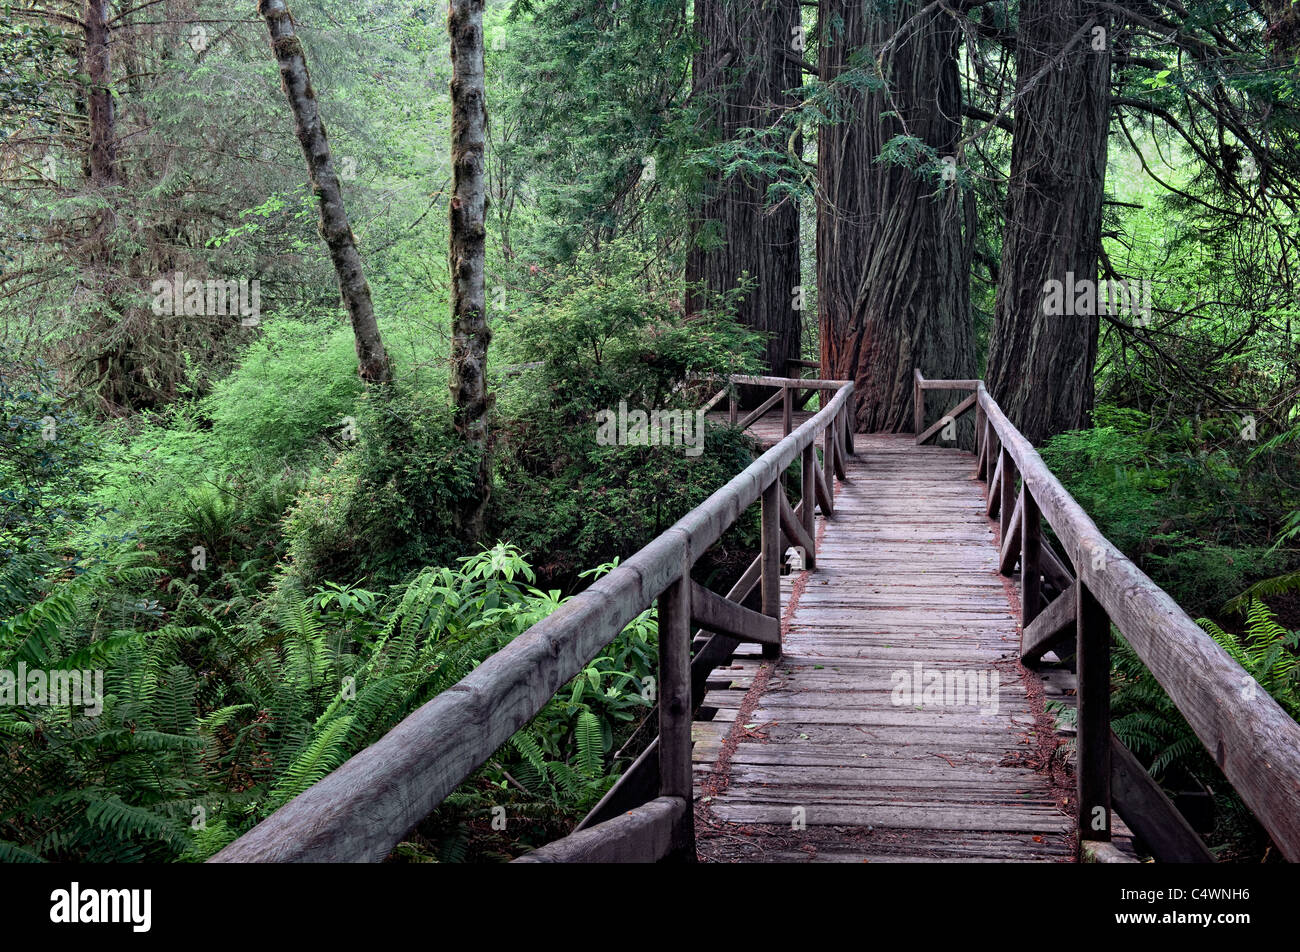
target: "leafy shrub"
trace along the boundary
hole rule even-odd
[[[271,323],[265,336],[249,347],[237,368],[201,400],[177,403],[162,413],[141,415],[129,425],[118,425],[95,468],[99,485],[91,500],[108,514],[104,524],[84,526],[77,536],[86,549],[133,541],[160,554],[161,564],[177,575],[190,574],[193,547],[203,546],[212,565],[228,573],[249,562],[271,566],[285,554],[281,522],[314,465],[342,444],[344,419],[354,413],[362,388],[356,376],[350,331],[337,325],[281,320]]]
[[[687,319],[668,296],[646,292],[625,250],[614,245],[604,257],[579,256],[518,320],[516,357],[542,365],[503,394],[495,495],[489,518],[493,534],[547,556],[540,568],[552,577],[572,579],[578,569],[635,551],[729,480],[753,458],[753,442],[730,428],[706,424],[702,454],[688,457],[680,446],[599,445],[596,438],[599,411],[616,412],[623,401],[632,409],[680,410],[691,415],[700,405],[699,393],[679,386],[688,376],[755,371],[758,337],[733,320],[730,299],[719,299],[712,310]]]
[[[1262,484],[1246,479],[1249,449],[1216,445],[1210,425],[1199,434],[1186,422],[1166,432],[1150,428],[1144,414],[1101,407],[1096,428],[1057,435],[1040,450],[1044,460],[1107,537],[1193,615],[1213,611],[1227,599],[1284,561],[1253,540],[1266,536],[1267,508],[1276,504]]]
[[[53,371],[41,361],[22,361],[0,350],[0,618],[40,599],[51,577],[79,561],[79,554],[66,543],[77,522],[95,514],[86,497],[97,481],[91,464],[100,451],[96,436],[77,411],[72,400],[60,391]]]
[[[219,383],[201,406],[209,419],[221,460],[234,469],[247,470],[265,469],[268,459],[278,466],[291,465],[313,454],[309,450],[322,439],[338,439],[364,388],[357,376],[353,336],[350,328],[336,324],[324,325],[280,319],[269,324],[266,334],[247,350],[237,369]]]
[[[93,483],[93,477],[85,465],[98,453],[98,442],[70,399],[59,390],[53,370],[40,361],[19,361],[0,350],[0,560],[45,548],[51,539],[63,538],[71,522],[85,514],[85,506],[78,503]]]
[[[472,489],[477,462],[453,431],[445,398],[436,398],[399,382],[371,392],[358,410],[355,446],[344,450],[327,473],[312,481],[298,498],[286,521],[292,575],[299,584],[310,585],[322,580],[346,581],[368,576],[383,581],[395,581],[422,565],[444,563],[458,555],[463,544],[452,535],[453,513]]]

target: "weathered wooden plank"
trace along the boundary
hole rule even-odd
[[[1023,628],[1020,653],[1022,662],[1032,666],[1066,634],[1074,635],[1076,622],[1076,603],[1078,592],[1077,581],[1050,603],[1035,620]]]
[[[1112,792],[1115,809],[1139,837],[1144,841],[1158,861],[1184,863],[1216,863],[1215,857],[1139,761],[1112,732],[1110,736]]]
[[[791,378],[760,375],[731,375],[727,376],[695,374],[688,376],[687,380],[728,382],[740,386],[754,386],[777,387],[793,384],[801,388],[838,391],[845,387],[846,381],[809,378]]]
[[[817,501],[823,513],[823,517],[829,519],[833,517],[834,513],[833,499],[825,476],[824,469],[820,467],[814,467],[815,489]]]
[[[894,805],[869,803],[851,804],[818,804],[805,801],[793,805],[740,802],[731,797],[722,797],[710,804],[712,812],[728,822],[781,824],[789,828],[795,807],[803,806],[803,821],[809,826],[851,826],[890,829],[997,831],[1017,832],[1026,835],[1068,832],[1074,823],[1055,810],[1022,808],[983,809],[955,808],[916,803]]]
[[[778,482],[773,482],[763,491],[761,521],[761,552],[762,564],[761,587],[761,613],[771,619],[776,625],[777,636],[775,641],[764,641],[763,646],[763,657],[768,658],[778,657],[780,653],[779,620],[781,612],[781,583],[780,568],[782,555],[780,523],[781,503],[784,497],[784,491]]]
[[[741,420],[736,424],[738,428],[745,429],[765,414],[781,400],[786,391],[786,387],[782,387],[773,394],[764,400],[758,407],[751,411]]]
[[[1075,617],[1076,639],[1077,712],[1076,769],[1080,839],[1088,841],[1109,841],[1111,837],[1110,646],[1110,623],[1105,611],[1083,583],[1075,582]]]
[[[694,623],[707,630],[728,635],[739,640],[750,641],[766,645],[780,646],[780,626],[777,619],[753,611],[720,596],[691,580],[690,612]]]
[[[815,563],[815,551],[816,547],[814,539],[789,503],[784,491],[779,494],[781,528],[793,542],[804,550],[805,558],[805,566],[811,568]]]
[[[1063,591],[1076,581],[1064,562],[1051,545],[1044,541],[1041,546],[1040,557],[1040,566],[1044,579],[1051,583],[1058,591]]]
[[[684,828],[691,815],[686,797],[659,797],[626,813],[546,845],[515,860],[524,863],[641,863],[654,862],[677,852],[689,849]]]
[[[1014,504],[1017,497],[1017,474],[1011,457],[1004,449],[998,453],[1003,476],[999,486],[1000,502],[999,506],[1000,520],[1000,537],[1005,540],[1008,534],[1010,523],[1015,508]]]
[[[835,494],[834,461],[836,450],[836,442],[834,438],[834,431],[835,423],[832,419],[826,430],[822,448],[823,452],[822,461],[821,483],[825,489],[827,498],[833,511]]]
[[[972,394],[961,401],[917,437],[916,441],[919,445],[932,437],[950,423],[975,406],[977,398],[977,394]]]
[[[922,386],[923,378],[918,368],[914,368],[913,399],[913,432],[916,436],[915,442],[919,444],[925,441],[920,437],[924,429],[925,408],[924,393]]]
[[[817,500],[816,491],[816,460],[814,447],[810,444],[802,451],[801,462],[801,491],[800,514],[805,533],[810,538],[816,539],[815,510]],[[805,554],[806,564],[810,569],[816,565],[816,553],[814,545]]]
[[[1000,510],[1001,500],[1001,494],[1000,490],[1002,484],[1004,457],[1000,455],[992,477],[988,484],[988,497],[985,512],[989,518],[996,518]]]
[[[660,597],[658,613],[659,634],[658,697],[660,797],[690,801],[692,795],[690,762],[692,706],[690,679],[690,621],[693,613],[692,596],[695,590],[687,564],[680,579],[668,587]]]
[[[1139,862],[1136,858],[1126,853],[1113,844],[1107,841],[1086,841],[1081,844],[1081,860],[1085,863],[1118,864]]]
[[[1023,512],[1023,493],[1011,510],[1007,522],[1007,526],[1002,535],[1002,540],[998,557],[998,571],[1005,576],[1010,576],[1019,560],[1021,552],[1021,536]]]
[[[1022,624],[1030,624],[1041,610],[1041,573],[1040,564],[1041,542],[1041,522],[1040,511],[1031,494],[1025,486],[1021,491],[1019,507],[1021,511],[1020,525],[1021,547],[1021,614]]]

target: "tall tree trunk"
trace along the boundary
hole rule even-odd
[[[820,133],[818,171],[818,287],[822,376],[856,381],[858,430],[899,432],[912,429],[912,370],[918,366],[927,377],[972,378],[976,368],[969,297],[969,272],[975,213],[973,196],[958,185],[877,160],[887,143],[901,134],[915,137],[942,157],[953,157],[961,134],[961,91],[956,58],[960,42],[959,24],[951,13],[938,9],[916,16],[926,3],[902,0],[890,6],[865,4],[856,0],[821,0],[820,69],[823,83],[840,78],[859,49],[880,59],[887,90],[845,94],[854,111],[845,121],[823,125]],[[937,419],[943,408],[932,400],[931,417]]]
[[[78,374],[93,373],[101,408],[111,415],[148,402],[150,389],[133,357],[135,347],[128,320],[124,322],[120,302],[120,283],[114,267],[111,239],[116,223],[117,188],[121,183],[118,163],[115,101],[112,89],[112,30],[109,20],[109,0],[85,0],[82,23],[84,41],[85,101],[88,135],[84,166],[90,187],[105,204],[91,216],[85,249],[85,267],[103,297],[89,316],[89,325],[104,342]]]
[[[475,491],[458,518],[461,536],[475,539],[482,531],[483,517],[490,490],[489,445],[487,424],[490,405],[486,381],[486,357],[491,334],[487,318],[484,289],[486,192],[485,151],[487,128],[483,28],[484,0],[451,0],[448,19],[453,70],[451,79],[453,192],[450,204],[450,248],[452,330],[450,383],[456,430],[479,460]]]
[[[315,92],[312,87],[304,53],[295,32],[293,20],[284,0],[259,0],[259,11],[266,21],[282,81],[295,122],[295,131],[304,154],[313,188],[320,201],[320,233],[330,252],[344,303],[348,310],[354,334],[361,378],[369,382],[383,383],[391,380],[391,365],[383,345],[361,259],[343,202],[340,183],[333,164],[330,148]]]
[[[106,188],[118,184],[118,171],[116,157],[115,106],[111,88],[110,27],[108,16],[110,0],[87,0],[84,11],[83,27],[85,42],[85,63],[88,80],[87,106],[89,131],[88,163],[90,182],[96,188]]]
[[[1017,36],[1017,84],[1012,159],[1005,232],[987,374],[988,389],[1020,431],[1035,444],[1058,432],[1089,426],[1094,399],[1093,373],[1097,349],[1099,316],[1063,316],[1044,313],[1048,281],[1097,280],[1110,108],[1110,56],[1107,30],[1109,23],[1097,4],[1086,0],[1023,0]]]
[[[800,357],[801,313],[795,309],[796,289],[800,284],[798,207],[788,198],[767,209],[768,177],[746,173],[725,178],[716,172],[709,177],[696,233],[707,245],[692,244],[686,260],[686,281],[718,294],[738,287],[745,273],[755,283],[740,305],[739,318],[746,325],[766,335],[763,363],[769,373],[784,377],[788,360]],[[790,92],[802,83],[801,54],[792,49],[795,28],[800,26],[800,0],[695,0],[695,28],[700,47],[693,61],[693,96],[704,103],[712,121],[711,138],[719,143],[731,140],[744,128],[764,128],[777,121],[783,108],[796,104]],[[701,309],[700,294],[689,294],[688,312]]]

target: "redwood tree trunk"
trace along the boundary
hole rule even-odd
[[[87,105],[89,133],[88,164],[91,184],[98,189],[118,184],[115,126],[115,109],[111,86],[110,27],[108,20],[109,0],[87,0],[84,11],[85,61],[88,82]]]
[[[340,182],[334,168],[329,144],[301,45],[295,33],[293,20],[284,0],[259,0],[259,11],[266,21],[282,81],[295,122],[295,131],[305,156],[311,181],[319,199],[321,212],[320,233],[327,245],[338,279],[341,295],[349,313],[354,333],[361,378],[371,382],[388,382],[391,378],[391,365],[383,345],[361,259],[343,202]]]
[[[1110,106],[1110,60],[1108,36],[1096,50],[1094,29],[1110,27],[1098,4],[1085,0],[1023,0],[1017,36],[1017,102],[1005,232],[987,374],[988,389],[1010,419],[1034,444],[1062,431],[1090,426],[1099,317],[1048,315],[1044,310],[1047,281],[1097,280]]]
[[[961,134],[961,92],[956,57],[960,42],[957,19],[940,8],[909,22],[927,3],[903,0],[888,8],[852,0],[822,0],[820,7],[821,39],[819,68],[823,83],[839,78],[860,48],[871,58],[880,55],[888,91],[851,92],[841,100],[853,110],[846,120],[821,126],[818,167],[818,283],[822,377],[855,380],[858,431],[911,431],[913,369],[919,367],[927,377],[970,378],[976,371],[969,293],[969,267],[975,221],[973,197],[959,186],[877,159],[885,145],[900,134],[916,137],[942,157],[953,157]],[[933,399],[928,419],[937,419],[946,408]]]
[[[486,382],[486,357],[491,334],[487,318],[484,289],[486,192],[485,147],[487,126],[483,29],[484,0],[451,0],[448,20],[453,68],[451,83],[453,192],[450,204],[450,250],[452,329],[450,388],[452,392],[455,428],[479,461],[475,491],[458,518],[463,537],[474,538],[481,534],[484,512],[490,490],[489,449],[487,424],[490,405]]]
[[[767,335],[763,362],[769,374],[786,376],[786,361],[800,357],[801,312],[795,309],[796,289],[800,284],[798,207],[789,198],[768,209],[766,192],[772,180],[762,175],[740,174],[729,177],[710,175],[695,236],[706,244],[692,243],[686,262],[686,281],[718,293],[736,289],[746,272],[755,283],[740,305],[739,316],[744,324]],[[700,47],[693,61],[693,96],[707,106],[712,123],[710,138],[720,143],[735,138],[743,128],[764,128],[776,122],[783,107],[795,105],[795,97],[787,92],[801,85],[801,54],[792,49],[793,30],[800,25],[800,0],[695,0],[695,28]],[[690,293],[687,307],[692,313],[701,308],[700,294]],[[785,148],[784,139],[772,145]]]

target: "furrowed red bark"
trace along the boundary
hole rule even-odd
[[[321,217],[319,231],[328,248],[337,275],[341,296],[348,311],[354,333],[360,378],[369,382],[382,383],[391,381],[391,364],[383,345],[361,259],[343,202],[340,181],[334,168],[330,148],[300,41],[296,37],[293,20],[284,0],[259,0],[259,12],[267,24],[285,92],[295,120],[295,132],[304,154],[314,191],[320,202]]]
[[[1098,4],[1084,0],[1025,0],[1021,5],[1017,41],[1017,100],[1004,242],[986,379],[989,390],[1015,426],[1036,445],[1054,434],[1091,425],[1099,316],[1045,314],[1047,281],[1097,281],[1110,113],[1110,57],[1108,36],[1100,34],[1102,49],[1095,48],[1097,28],[1108,30],[1110,23]],[[1073,298],[1073,288],[1066,284],[1064,294]]]
[[[885,145],[900,134],[915,136],[939,156],[954,158],[961,131],[961,92],[956,56],[960,42],[959,24],[950,11],[936,8],[917,16],[929,4],[906,0],[889,7],[850,0],[821,0],[820,71],[822,82],[834,82],[861,56],[880,59],[889,92],[857,90],[843,94],[851,113],[842,121],[822,125],[819,135],[817,242],[822,377],[855,380],[857,432],[911,431],[913,368],[932,378],[971,378],[976,370],[969,293],[969,272],[975,211],[972,195],[954,183],[939,183],[900,165],[876,161]],[[944,408],[933,400],[926,423],[937,420]]]
[[[755,283],[739,307],[739,316],[743,324],[767,335],[763,360],[768,374],[785,377],[788,360],[800,357],[801,312],[794,309],[796,287],[800,286],[799,221],[797,204],[788,199],[771,208],[766,207],[770,178],[746,173],[725,178],[716,173],[709,176],[698,227],[720,228],[721,246],[705,249],[692,244],[686,260],[686,282],[719,294],[737,288],[746,272]],[[801,54],[792,49],[792,38],[801,18],[799,0],[695,0],[695,30],[701,46],[693,61],[693,96],[708,109],[712,139],[722,142],[735,138],[742,128],[764,128],[777,120],[782,109],[797,104],[793,91],[802,83]],[[741,388],[746,405],[769,395],[762,388]],[[699,293],[689,295],[687,309],[693,313],[700,308]]]
[[[478,454],[479,466],[475,489],[458,517],[461,536],[475,539],[482,531],[483,517],[490,490],[488,423],[490,403],[486,382],[486,357],[491,334],[487,318],[484,285],[485,263],[485,218],[487,206],[485,148],[487,125],[484,61],[483,0],[451,0],[448,22],[453,69],[451,82],[453,183],[449,214],[452,329],[450,384],[456,430],[469,448]]]

